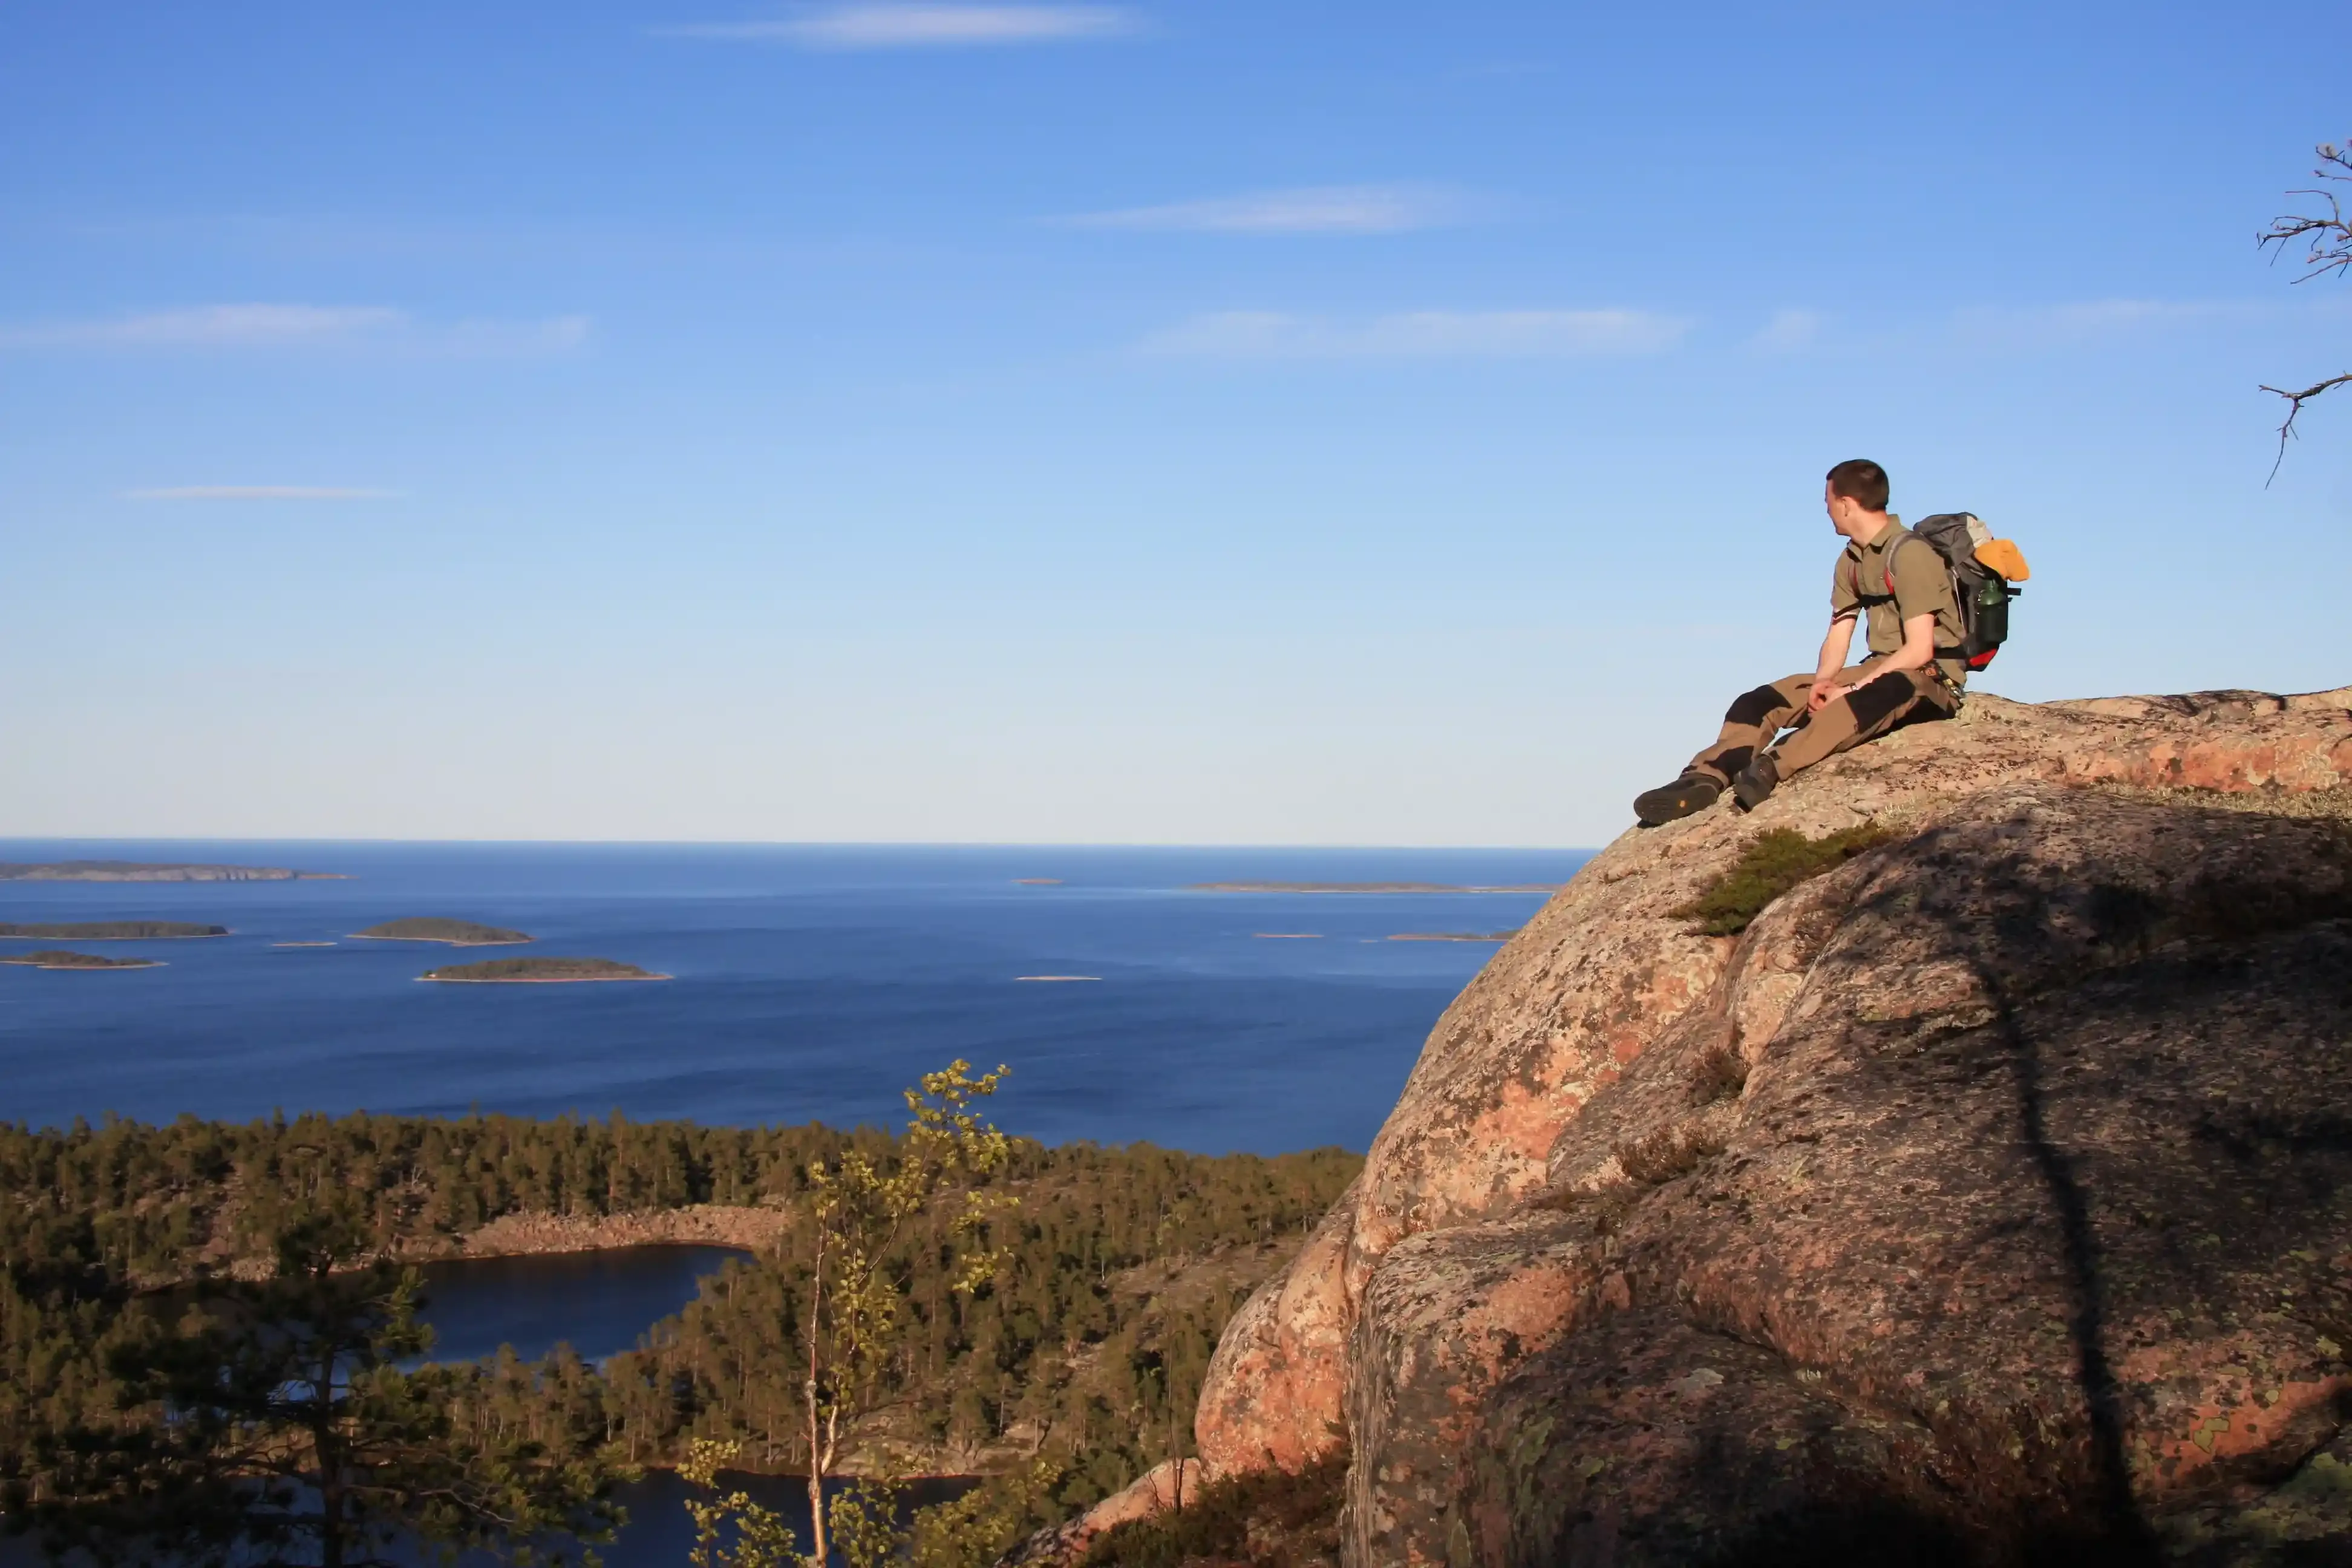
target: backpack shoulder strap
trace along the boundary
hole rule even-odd
[[[1894,571],[1896,556],[1902,544],[1918,537],[1910,531],[1905,528],[1882,553],[1885,591],[1890,598],[1895,594]]]

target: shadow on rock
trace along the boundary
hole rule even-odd
[[[2352,1373],[2352,851],[2337,825],[2211,812],[2033,785],[1959,803],[1923,831],[1789,895],[1743,936],[1716,995],[1662,1035],[1559,1135],[1552,1249],[1578,1215],[1592,1215],[1577,1266],[1595,1285],[1522,1336],[1531,1353],[1497,1352],[1453,1378],[1470,1439],[1443,1509],[1428,1479],[1454,1461],[1416,1446],[1423,1420],[1381,1424],[1360,1411],[1354,1565],[1436,1561],[1503,1566],[1906,1562],[1995,1564],[2352,1562],[2352,1467],[2336,1460]],[[1381,1390],[1431,1352],[1452,1302],[1444,1279],[1424,1278],[1408,1300],[1375,1275],[1357,1342],[1359,1386]],[[1484,1256],[1475,1286],[1483,1300],[1511,1289],[1511,1259]],[[1710,1055],[1730,1049],[1750,1065],[1738,1089]],[[1418,1268],[1446,1250],[1434,1237],[1397,1251]]]

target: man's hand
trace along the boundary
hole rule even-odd
[[[1847,693],[1852,688],[1822,679],[1817,679],[1811,687],[1807,700],[1808,714],[1819,713],[1829,704]]]

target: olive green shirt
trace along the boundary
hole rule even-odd
[[[1872,656],[1889,656],[1902,649],[1904,622],[1925,613],[1935,616],[1934,642],[1938,648],[1959,647],[1965,636],[1948,570],[1940,553],[1925,541],[1896,551],[1897,542],[1912,535],[1891,513],[1889,525],[1867,544],[1850,541],[1835,564],[1831,599],[1833,619],[1866,611],[1867,647]],[[1956,689],[1964,682],[1968,672],[1962,660],[1953,657],[1935,662]],[[1887,598],[1887,555],[1894,552],[1893,598]]]

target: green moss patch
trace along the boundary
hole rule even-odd
[[[1763,910],[1792,888],[1895,837],[1891,829],[1867,823],[1812,839],[1790,827],[1767,830],[1751,842],[1738,861],[1696,899],[1671,911],[1672,917],[1695,921],[1706,934],[1726,935],[1742,932]]]

